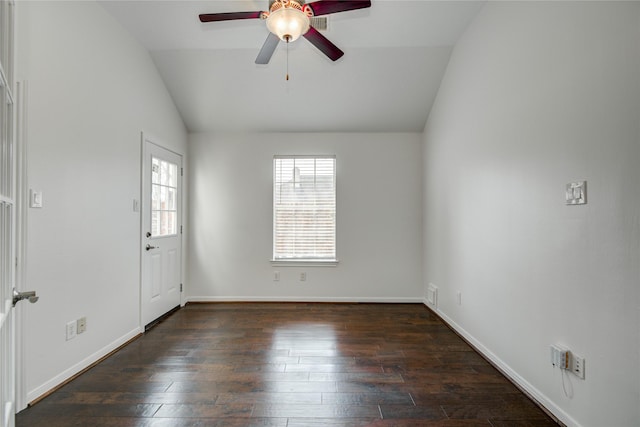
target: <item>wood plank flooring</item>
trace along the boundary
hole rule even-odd
[[[141,337],[40,402],[17,415],[16,427],[41,426],[154,426],[165,427],[244,426],[278,427],[349,426],[438,426],[447,427],[490,426],[497,427],[554,426],[558,425],[421,304],[220,303],[187,305]]]

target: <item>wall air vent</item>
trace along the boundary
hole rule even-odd
[[[326,16],[321,16],[319,17],[311,17],[310,20],[310,25],[319,31],[326,31],[328,27],[328,17]]]

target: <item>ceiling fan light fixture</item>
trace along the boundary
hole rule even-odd
[[[326,15],[371,7],[371,0],[318,0],[307,3],[303,0],[269,0],[269,11],[213,13],[199,14],[200,22],[209,22],[248,19],[258,19],[265,20],[269,33],[256,59],[256,64],[264,65],[268,63],[280,41],[291,42],[302,36],[332,61],[338,61],[345,53],[318,31],[320,29],[315,21],[311,26],[311,20]]]
[[[269,31],[277,36],[280,40],[288,42],[293,42],[308,31],[310,27],[310,19],[308,15],[302,11],[300,4],[293,0],[277,2],[275,2],[266,20],[266,24]]]

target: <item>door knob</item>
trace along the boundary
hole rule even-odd
[[[160,247],[153,246],[149,244],[147,244],[145,248],[148,251],[152,249],[158,248]]]
[[[38,301],[39,297],[37,296],[35,291],[17,292],[14,288],[13,293],[13,306],[15,307],[16,303],[20,301],[27,299],[30,303],[34,303]]]

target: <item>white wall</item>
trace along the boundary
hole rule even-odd
[[[421,134],[360,134],[288,133],[284,134],[212,134],[190,135],[191,189],[188,282],[187,294],[190,300],[396,301],[422,301],[421,256]],[[337,255],[340,261],[338,267],[272,267],[270,261],[272,254],[272,163],[274,154],[335,154],[337,158]],[[301,271],[308,273],[306,282],[298,281]],[[273,282],[273,271],[280,271],[280,281]]]
[[[587,426],[637,426],[640,419],[640,192],[640,4],[607,2],[488,2],[456,46],[425,130],[424,156],[425,246],[425,282],[439,286],[438,312],[489,355],[567,424]],[[586,380],[569,375],[564,379],[569,397],[564,396],[561,373],[550,365],[549,344],[562,343],[586,359]],[[564,203],[564,184],[585,178],[588,182],[588,205],[567,207]],[[456,291],[462,292],[462,305],[456,304]]]
[[[43,192],[44,208],[28,210],[28,226],[26,288],[36,290],[41,299],[34,305],[20,305],[24,313],[25,365],[27,400],[35,398],[138,332],[139,328],[140,214],[133,211],[133,198],[140,199],[140,132],[144,130],[158,137],[174,150],[186,154],[186,130],[147,52],[139,45],[95,2],[17,2],[18,34],[18,79],[28,84],[27,109],[28,186]],[[65,341],[65,324],[82,316],[87,316],[88,331],[69,341]]]

